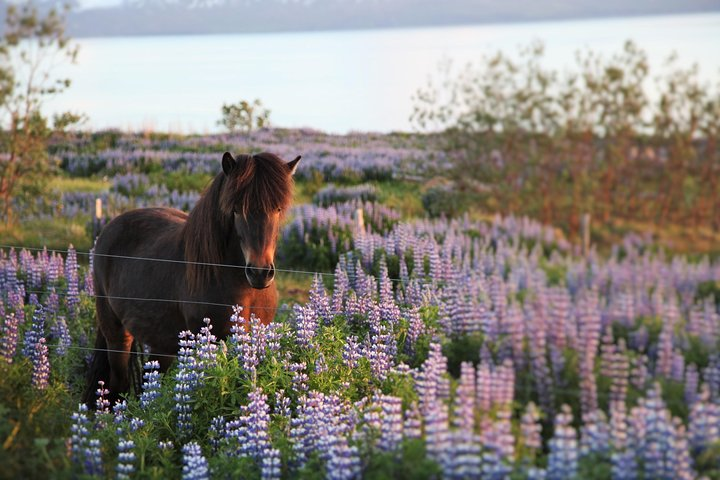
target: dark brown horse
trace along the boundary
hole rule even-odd
[[[130,211],[115,218],[104,228],[96,243],[93,268],[98,328],[95,353],[88,377],[88,385],[83,400],[92,407],[98,380],[103,380],[114,398],[130,389],[129,354],[134,342],[149,347],[152,360],[159,360],[162,372],[168,369],[178,349],[178,334],[184,330],[198,332],[205,318],[211,318],[214,334],[221,338],[229,334],[232,305],[242,305],[247,319],[253,312],[264,324],[272,321],[278,301],[277,290],[273,282],[275,272],[274,258],[280,222],[292,199],[293,175],[300,157],[288,163],[269,153],[238,156],[237,160],[227,151],[222,158],[222,172],[217,175],[189,214],[171,208],[147,208]]]

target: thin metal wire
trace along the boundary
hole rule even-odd
[[[84,292],[87,296],[98,298],[112,299],[134,301],[146,301],[163,302],[174,303],[197,304],[214,306],[233,307],[235,304],[228,304],[208,302],[185,300],[179,300],[155,298],[126,297],[122,296],[114,296],[89,294]],[[38,295],[54,293],[60,296],[69,296],[69,293],[30,290],[26,290],[25,293]]]
[[[231,307],[240,306],[244,309],[268,310],[285,311],[289,312],[294,309],[290,308],[246,305],[232,304],[228,304],[182,300],[163,299],[153,298],[128,297],[101,295],[93,295],[83,292],[84,295],[91,297],[132,301],[147,301],[177,303],[200,304],[215,306]],[[56,295],[65,297],[71,295],[63,292],[53,292],[33,290],[26,290],[25,294],[32,294],[41,295],[55,293]],[[328,311],[326,312],[334,315],[346,313],[343,311]]]
[[[196,262],[183,260],[165,259],[146,257],[106,254],[77,251],[74,252],[78,255],[135,260],[149,261],[180,264],[189,264],[205,266],[224,267],[229,268],[267,270],[266,268],[260,267],[250,267],[238,265],[203,262]],[[15,245],[0,244],[0,248],[35,251],[43,251],[68,254],[69,250],[61,250]],[[336,277],[335,273],[286,269],[281,269],[275,268],[276,272],[314,275]],[[402,279],[394,278],[388,278],[393,282],[402,282]]]
[[[136,355],[143,355],[164,357],[168,357],[177,358],[179,355],[165,354],[146,352],[126,351],[122,350],[108,349],[78,346],[74,345],[66,346],[68,345],[55,344],[50,345],[45,345],[49,348],[58,348],[63,347],[69,349],[88,351],[94,351],[114,353],[124,353]]]

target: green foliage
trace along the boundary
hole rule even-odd
[[[430,217],[438,217],[442,215],[452,217],[457,216],[466,210],[467,206],[467,201],[465,195],[461,192],[457,191],[455,186],[451,184],[445,184],[436,186],[430,188],[424,192],[421,198],[422,206]]]
[[[0,217],[10,224],[15,223],[14,210],[20,206],[31,212],[43,198],[48,178],[55,168],[56,162],[48,157],[47,142],[53,132],[60,132],[82,119],[79,115],[67,113],[56,116],[53,128],[41,111],[43,101],[60,93],[70,85],[70,80],[62,78],[53,78],[52,71],[59,59],[74,61],[78,50],[71,45],[64,31],[65,15],[54,8],[43,14],[29,1],[20,5],[8,4],[5,19],[4,33],[0,41],[0,107],[9,123],[0,126],[0,151],[6,152],[0,159]]]
[[[270,110],[262,108],[262,102],[258,99],[253,100],[255,101],[250,102],[242,100],[234,104],[223,104],[221,108],[222,117],[218,124],[224,127],[231,133],[239,130],[245,132],[249,132],[256,128],[261,128],[269,126],[269,122]]]
[[[439,478],[442,472],[438,464],[427,458],[424,440],[410,439],[403,442],[400,455],[388,453],[376,453],[370,457],[366,468],[363,477],[369,479],[397,479],[401,480],[428,479]]]
[[[696,294],[696,299],[702,299],[709,298],[713,300],[717,308],[720,308],[720,281],[716,280],[710,280],[700,283],[698,286]]]
[[[610,460],[607,456],[596,454],[589,454],[580,458],[578,464],[578,472],[577,479],[596,480],[603,480],[612,478],[612,466]]]
[[[438,78],[416,94],[413,119],[420,128],[444,132],[437,138],[452,164],[452,176],[457,190],[467,192],[478,209],[533,216],[544,222],[558,224],[573,236],[579,231],[581,214],[592,213],[593,222],[603,225],[622,219],[659,225],[711,226],[717,233],[720,223],[717,206],[720,202],[720,152],[716,146],[720,131],[720,91],[717,85],[706,85],[700,80],[697,67],[684,68],[672,57],[655,79],[656,94],[649,94],[651,76],[646,52],[630,41],[619,52],[607,58],[590,51],[577,53],[575,68],[564,72],[544,67],[544,46],[538,42],[521,49],[517,56],[500,53],[483,57],[479,63],[460,69],[449,63],[442,64]],[[427,192],[426,208],[447,201],[438,211],[453,211],[452,196],[441,190]]]
[[[0,360],[0,437],[2,444],[0,451],[0,464],[4,465],[2,475],[6,478],[39,478],[50,475],[54,476],[68,467],[64,438],[68,433],[70,421],[68,412],[74,409],[71,394],[62,382],[54,378],[47,389],[41,391],[34,388],[28,380],[32,374],[32,366],[25,358],[10,364]]]
[[[469,361],[476,365],[480,360],[479,353],[484,341],[484,336],[480,333],[465,335],[448,342],[443,345],[443,354],[448,358],[448,371],[455,377],[459,377],[460,373],[461,363]]]

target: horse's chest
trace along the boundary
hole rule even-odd
[[[261,290],[250,288],[245,288],[239,289],[235,292],[234,303],[243,307],[243,311],[245,318],[249,319],[251,314],[255,315],[265,324],[269,323],[273,320],[277,306],[278,300],[278,293],[274,284],[269,287]]]

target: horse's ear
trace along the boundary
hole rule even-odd
[[[295,171],[296,173],[297,165],[298,163],[301,158],[301,156],[297,156],[295,159],[287,163],[286,165],[290,173],[290,175],[294,175]]]
[[[222,158],[222,169],[226,176],[230,175],[230,172],[234,169],[236,165],[236,161],[233,157],[229,152],[225,152]]]

